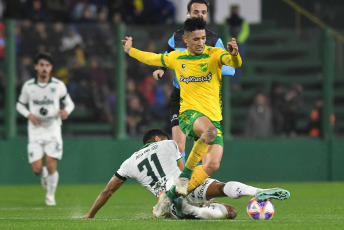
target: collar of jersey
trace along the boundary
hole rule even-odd
[[[34,84],[37,84],[38,83],[37,78],[39,77],[35,77]],[[52,81],[52,77],[50,76],[48,83],[51,83]]]
[[[150,145],[150,144],[157,143],[155,142],[148,142],[150,143],[146,143],[141,149],[142,149]]]

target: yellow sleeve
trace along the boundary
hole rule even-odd
[[[242,63],[242,60],[239,52],[237,56],[232,56],[231,54],[227,52],[223,52],[220,56],[220,60],[223,65],[225,65],[230,66],[234,68],[238,68],[241,67]]]
[[[137,49],[133,48],[131,48],[129,52],[129,55],[139,61],[148,65],[156,66],[165,67],[163,56],[163,54],[156,54],[154,53],[141,51]]]

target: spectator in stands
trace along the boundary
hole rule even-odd
[[[144,5],[143,17],[142,18],[141,23],[150,24],[175,24],[175,9],[174,4],[167,0],[146,0]]]
[[[23,83],[32,78],[34,78],[35,74],[32,58],[28,56],[24,56],[22,57],[21,57],[18,65],[17,66],[17,86],[19,90],[22,85],[23,85]]]
[[[51,20],[55,22],[66,22],[70,21],[69,15],[69,0],[47,0],[46,3],[47,9],[51,15]]]
[[[92,98],[93,98],[96,111],[97,117],[99,121],[106,121],[110,123],[114,122],[113,121],[113,118],[111,112],[110,103],[109,98],[110,98],[109,94],[111,93],[108,85],[108,81],[106,73],[104,69],[99,66],[99,61],[95,58],[91,58],[89,72],[91,80]]]
[[[47,22],[50,20],[50,16],[49,14],[43,6],[41,0],[33,0],[32,3],[32,5],[27,9],[26,16],[33,22]]]
[[[127,116],[127,131],[130,136],[136,136],[146,127],[149,120],[148,116],[147,116],[149,112],[146,108],[148,107],[148,104],[144,96],[136,89],[136,84],[134,83],[136,82],[131,79],[127,79],[127,87],[126,85],[127,90],[126,94]]]
[[[271,101],[271,105],[273,116],[273,132],[276,137],[281,136],[283,132],[284,120],[284,114],[285,98],[284,100],[285,94],[285,89],[279,82],[275,81],[271,83],[271,91],[270,95]]]
[[[247,114],[245,132],[245,136],[251,138],[267,138],[271,137],[273,133],[272,114],[272,110],[268,103],[268,99],[263,93],[259,93],[254,97],[254,101],[252,105],[250,106]]]
[[[85,70],[78,59],[74,58],[71,62],[71,66],[69,72],[69,82],[68,87],[70,95],[75,104],[75,107],[78,109],[93,108],[94,104],[93,106],[92,94],[88,92],[90,92],[90,77],[87,70]]]
[[[37,33],[38,36],[36,38],[37,48],[37,52],[41,53],[48,52],[49,41],[48,36],[46,29],[46,24],[41,22],[39,22],[35,24],[35,29]]]
[[[65,58],[61,53],[62,40],[64,28],[64,24],[60,22],[56,22],[50,27],[49,36],[49,41],[48,48],[50,52],[55,58],[54,57],[55,61],[54,64],[55,68],[59,68],[61,66],[66,64],[65,62]]]
[[[309,125],[309,133],[310,137],[323,137],[322,123],[322,119],[323,115],[322,116],[323,110],[323,100],[320,98],[319,98],[315,101],[314,106],[314,108],[311,113]],[[330,118],[331,126],[333,128],[335,124],[335,116],[333,113]]]
[[[85,10],[87,9],[90,13],[91,17],[94,18],[96,17],[97,7],[96,5],[92,3],[88,0],[79,0],[75,3],[71,3],[72,8],[73,6],[72,13],[72,19],[75,21],[79,21],[84,15]]]
[[[246,42],[249,36],[250,32],[249,25],[240,15],[240,9],[238,5],[234,5],[230,6],[230,8],[231,13],[229,18],[227,18],[225,22],[228,24],[230,32],[230,36],[236,38],[239,48],[242,59],[245,60],[246,54]],[[231,79],[231,85],[233,90],[234,90],[241,91],[240,80],[242,73],[242,66],[241,68],[237,68],[235,74]]]
[[[75,50],[83,44],[83,40],[81,36],[78,32],[77,27],[74,25],[70,25],[66,27],[64,34],[62,38],[61,51],[63,52],[67,52],[73,54]]]
[[[37,43],[36,37],[38,37],[38,36],[37,32],[33,29],[32,22],[28,19],[24,19],[21,23],[20,33],[21,33],[20,55],[25,56],[34,56],[37,52],[36,48],[38,44]]]
[[[301,94],[302,90],[302,86],[296,83],[292,83],[288,91],[286,93],[284,99],[285,99],[285,103],[283,111],[284,117],[284,125],[283,132],[289,137],[293,137],[297,136],[296,124],[297,122],[297,113],[298,111],[301,107],[303,102],[302,101]]]

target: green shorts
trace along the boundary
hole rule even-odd
[[[200,138],[194,133],[193,129],[193,125],[197,118],[198,118],[205,115],[201,113],[194,110],[188,110],[181,113],[180,112],[179,119],[179,125],[183,133],[189,138],[195,141],[196,141]],[[210,120],[214,125],[217,129],[217,136],[213,142],[210,144],[218,144],[222,146],[223,147],[224,146],[223,141],[222,127],[219,121],[214,121]]]

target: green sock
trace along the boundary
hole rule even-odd
[[[191,170],[186,167],[184,167],[179,177],[184,177],[189,179],[190,181],[191,177],[193,170]]]
[[[175,190],[175,186],[172,186],[169,191],[166,192],[166,194],[172,202],[177,198],[180,196]]]

